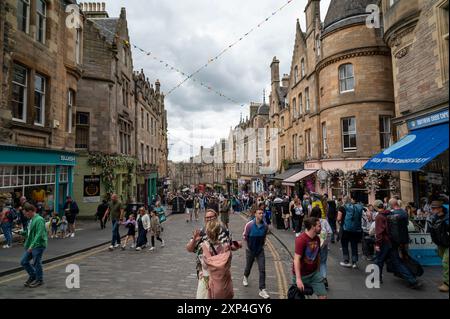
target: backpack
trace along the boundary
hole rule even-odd
[[[448,248],[449,246],[449,227],[445,220],[443,219],[438,218],[433,222],[429,223],[430,232],[432,240],[437,246],[445,247]]]
[[[231,264],[232,256],[230,248],[218,255],[213,245],[206,241],[202,245],[203,260],[207,267],[209,275],[208,286],[208,299],[232,299],[234,295],[231,273]],[[208,248],[211,247],[214,253],[212,256]]]
[[[7,214],[8,221],[12,223],[13,222],[18,218],[18,215],[15,209],[11,207],[10,206]]]
[[[347,204],[344,206],[346,211],[343,228],[345,231],[354,232],[361,232],[362,230],[361,222],[362,220],[362,212],[363,210],[361,205]]]
[[[400,214],[393,212],[386,216],[387,220],[388,231],[388,235],[391,242],[398,245],[403,244],[409,244],[409,238],[408,227],[409,221],[407,215],[403,216]]]

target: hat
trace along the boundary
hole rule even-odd
[[[379,200],[375,200],[373,206],[377,208],[383,208],[384,206],[384,205],[383,201]]]
[[[432,201],[431,206],[431,208],[438,208],[442,207],[442,202],[440,201]]]

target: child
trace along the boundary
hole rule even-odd
[[[57,236],[58,227],[60,224],[60,219],[56,212],[53,212],[52,215],[52,217],[50,221],[51,227],[51,237],[52,239]]]
[[[132,239],[132,243],[131,248],[134,249],[135,247],[135,240],[136,226],[136,222],[134,214],[131,214],[126,222],[122,223],[128,230],[127,236],[124,245],[120,248],[123,250],[125,250],[128,243],[129,239]]]
[[[157,240],[161,242],[161,247],[164,247],[165,243],[164,242],[160,237],[161,230],[161,226],[159,221],[159,217],[157,215],[155,210],[152,210],[151,213],[150,226],[151,238],[151,242],[152,246],[149,250],[149,251],[153,251],[155,246],[155,235]]]
[[[65,238],[66,236],[68,224],[66,217],[67,216],[62,216],[61,220],[60,225],[61,238]]]

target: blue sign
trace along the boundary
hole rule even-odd
[[[449,120],[449,109],[442,111],[428,115],[428,116],[409,121],[408,124],[408,128],[410,131],[413,130],[439,124],[448,122]]]

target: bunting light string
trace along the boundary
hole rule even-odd
[[[187,79],[191,79],[196,83],[221,97],[226,99],[231,102],[242,107],[245,105],[239,103],[235,100],[207,85],[192,78],[192,76],[187,74],[187,73],[165,61],[165,60],[157,56],[151,52],[143,49],[134,44],[130,44],[130,42],[124,38],[121,37],[115,33],[105,28],[94,21],[93,20],[89,20],[99,28],[113,35],[115,39],[122,40],[126,46],[131,46],[137,50],[143,53],[148,56],[151,56],[153,60],[154,60],[158,63],[162,64],[162,66],[173,71],[175,71],[180,74],[187,77]],[[170,90],[165,96],[167,97],[171,92]],[[177,88],[181,86],[180,83]]]
[[[174,91],[181,86],[186,82],[192,77],[199,73],[206,68],[212,63],[217,60],[224,54],[237,44],[243,40],[251,34],[255,29],[259,28],[287,6],[294,0],[288,0],[287,2],[276,10],[269,16],[260,22],[257,26],[252,28],[246,33],[237,40],[226,47],[218,54],[212,58],[208,60],[208,63],[204,64],[191,74],[169,91],[167,95],[171,94]]]

